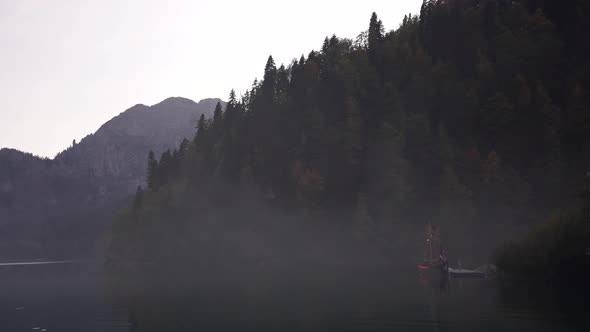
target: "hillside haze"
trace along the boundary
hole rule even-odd
[[[396,30],[386,31],[376,12],[368,18],[367,30],[354,39],[326,36],[321,48],[282,66],[269,55],[262,77],[239,99],[231,92],[226,109],[215,112],[212,121],[199,121],[197,135],[178,158],[150,159],[147,191],[140,192],[114,225],[111,255],[113,265],[149,261],[167,263],[173,271],[190,260],[196,275],[233,275],[252,268],[254,278],[272,268],[281,273],[290,268],[295,276],[309,266],[309,276],[315,277],[321,267],[387,262],[393,265],[404,259],[416,261],[423,252],[424,231],[428,222],[438,228],[451,261],[475,267],[491,261],[498,247],[521,236],[561,211],[579,211],[583,203],[578,194],[590,162],[590,119],[589,115],[590,62],[583,38],[590,12],[587,2],[556,6],[553,1],[531,1],[425,0],[418,16],[408,15]],[[561,229],[543,234],[565,234],[558,240],[546,235],[522,251],[545,252],[536,260],[542,271],[562,269],[561,261],[580,262],[590,237],[588,216],[557,221]],[[531,261],[535,254],[524,254],[506,266]]]
[[[202,113],[209,118],[220,99],[204,99],[197,103],[189,99],[173,97],[152,106],[137,104],[102,125],[99,129],[60,153],[53,159],[40,158],[27,153],[11,149],[0,149],[0,214],[2,218],[0,225],[0,247],[3,258],[54,256],[89,255],[101,246],[99,239],[104,229],[110,225],[113,213],[140,185],[145,187],[145,162],[150,149],[158,155],[179,145],[184,138],[193,139],[197,122]]]

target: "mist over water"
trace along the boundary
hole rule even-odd
[[[329,279],[286,275],[267,279],[261,274],[259,279],[241,279],[239,275],[221,276],[217,281],[168,274],[155,268],[153,274],[124,279],[115,279],[95,264],[79,264],[72,264],[1,267],[0,272],[0,327],[2,331],[88,331],[92,332],[131,331],[277,331],[485,331],[587,331],[589,325],[583,311],[584,305],[573,298],[554,297],[550,291],[511,286],[490,280],[449,280],[436,274],[430,275],[420,274],[411,266],[404,265],[394,269],[380,269],[370,274],[333,276]]]
[[[17,150],[0,148],[0,256],[0,322],[0,331],[130,332],[231,331],[565,331],[590,331],[587,315],[590,272],[590,56],[586,43],[590,10],[587,0],[573,0],[568,6],[545,0],[424,0],[418,14],[406,15],[396,29],[387,31],[381,18],[392,18],[392,13],[367,14],[367,29],[350,36],[327,35],[320,47],[281,65],[282,54],[268,55],[262,76],[246,87],[226,75],[193,77],[198,81],[233,85],[225,103],[220,99],[190,100],[173,96],[153,106],[135,105],[50,160]],[[249,2],[244,8],[269,18],[233,31],[262,36],[269,40],[295,43],[268,19],[282,17],[265,4],[262,11]],[[206,34],[232,48],[214,64],[197,57],[193,60],[221,72],[237,62],[222,57],[244,58],[236,41],[219,36],[220,29],[208,29]],[[285,11],[291,19],[304,7],[306,21],[316,14],[324,22],[343,13],[344,2],[310,8],[299,4]],[[26,137],[41,145],[49,136],[34,130]],[[41,122],[47,127],[80,122],[55,115],[56,123]],[[68,79],[57,70],[56,88]],[[105,102],[89,99],[84,111]],[[36,127],[27,119],[28,126],[11,126],[20,131]],[[109,61],[130,52],[122,47]],[[46,105],[61,105],[57,100],[41,100]],[[250,13],[240,11],[240,16],[252,22]],[[117,82],[149,84],[146,80]],[[167,71],[153,63],[149,69]],[[51,58],[34,57],[39,64]]]

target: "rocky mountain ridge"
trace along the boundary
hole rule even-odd
[[[136,190],[137,186],[145,184],[146,157],[151,149],[158,155],[168,149],[173,149],[185,138],[192,139],[197,121],[202,113],[209,118],[220,99],[206,99],[196,102],[186,98],[172,97],[152,106],[138,104],[126,110],[104,124],[96,131],[57,155],[54,159],[42,158],[13,149],[0,149],[0,236],[0,249],[7,258],[17,256],[37,257],[41,255],[73,256],[72,251],[77,251],[82,256],[92,253],[99,234],[110,224],[113,212]]]

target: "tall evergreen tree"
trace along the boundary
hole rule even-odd
[[[204,140],[206,129],[207,124],[206,122],[205,115],[201,113],[196,129],[197,129],[194,140],[195,146],[198,150],[203,143],[204,145]]]
[[[183,161],[187,151],[190,144],[189,140],[185,138],[181,141],[178,151],[178,157],[180,162],[182,162]]]
[[[143,190],[141,186],[138,186],[135,194],[132,206],[133,210],[134,211],[138,211],[141,207],[143,200],[143,194],[144,196]]]
[[[162,153],[160,160],[158,163],[157,174],[158,180],[160,186],[166,184],[173,174],[174,168],[174,161],[170,150],[166,150],[166,151]]]
[[[383,40],[383,33],[384,29],[383,26],[382,21],[378,19],[377,15],[374,11],[371,17],[369,29],[368,34],[368,53],[369,57],[374,64],[377,59],[377,53],[380,46]]]
[[[223,108],[220,102],[217,102],[217,103],[214,110],[213,117],[213,126],[218,126],[221,124],[223,113]]]
[[[152,191],[156,191],[158,187],[158,163],[152,150],[151,149],[148,155],[148,161],[147,178],[148,188]]]
[[[271,102],[274,98],[275,90],[277,75],[277,69],[273,57],[270,55],[265,66],[264,73],[264,78],[262,84],[262,93],[265,99],[266,100]]]
[[[584,212],[586,218],[590,219],[590,171],[585,175],[584,180],[581,196],[583,200],[583,214]]]

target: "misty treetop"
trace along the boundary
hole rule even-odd
[[[141,211],[156,209],[169,217],[156,229],[171,227],[176,218],[203,220],[189,213],[180,217],[170,198],[192,193],[206,194],[212,181],[255,191],[271,206],[295,215],[310,216],[328,213],[370,237],[390,243],[398,233],[421,228],[428,219],[436,223],[463,249],[476,245],[493,247],[497,239],[476,235],[508,233],[546,215],[549,211],[571,205],[580,179],[590,166],[590,114],[588,103],[590,84],[590,60],[584,38],[588,30],[589,4],[581,0],[558,5],[555,1],[461,0],[424,1],[419,15],[407,15],[397,29],[386,32],[377,14],[371,16],[368,29],[354,40],[327,36],[321,48],[287,65],[277,66],[271,55],[267,60],[263,78],[238,98],[232,89],[225,109],[218,103],[212,119],[200,118],[192,141],[184,141],[178,149],[148,158],[148,192],[137,191],[144,197],[118,220],[121,240],[142,227]]]

